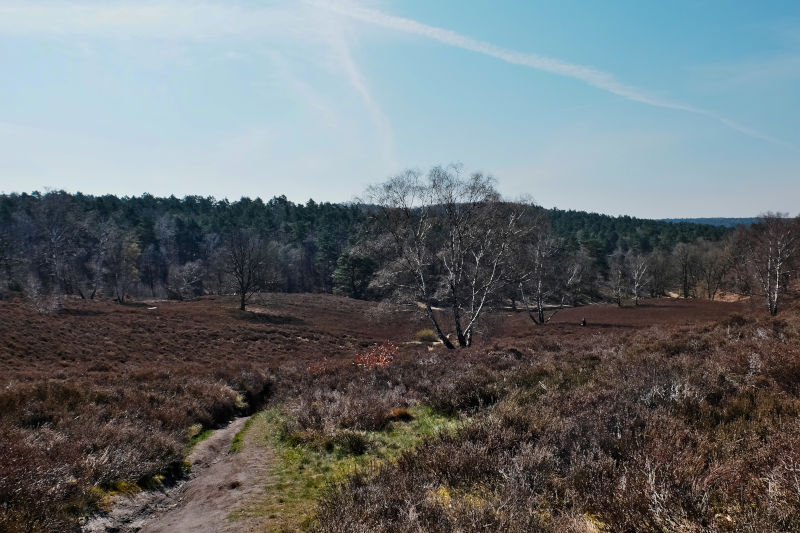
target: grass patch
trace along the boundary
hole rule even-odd
[[[233,453],[238,453],[241,451],[243,444],[243,440],[246,433],[252,425],[254,420],[254,416],[251,416],[245,423],[243,427],[233,438],[230,447],[230,451]]]
[[[209,438],[213,434],[213,429],[203,429],[201,424],[194,424],[189,428],[188,434],[189,440],[187,446],[187,452],[191,452],[196,445],[201,442]]]
[[[257,433],[257,442],[271,446],[275,452],[275,461],[265,499],[254,503],[230,516],[231,520],[255,517],[267,518],[267,531],[307,530],[314,526],[314,514],[318,497],[327,486],[343,480],[356,471],[368,471],[387,461],[393,461],[403,452],[416,446],[426,438],[441,432],[455,429],[464,422],[436,413],[428,407],[415,407],[408,409],[408,416],[392,421],[383,431],[365,431],[343,430],[330,437],[321,436],[304,438],[285,434],[283,430],[287,415],[278,407],[254,415],[248,422]]]
[[[109,484],[105,492],[112,496],[121,494],[130,496],[142,490],[140,486],[136,483],[122,480],[118,480]]]

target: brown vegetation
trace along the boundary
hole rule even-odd
[[[330,443],[357,454],[368,444],[357,440],[358,430],[378,430],[403,417],[407,407],[425,403],[443,414],[474,416],[475,422],[455,434],[430,441],[417,452],[376,473],[354,478],[322,502],[318,525],[322,530],[376,530],[449,529],[558,528],[591,515],[621,531],[685,525],[717,527],[730,519],[731,527],[795,524],[795,501],[787,484],[793,475],[798,393],[795,374],[800,376],[796,326],[780,320],[758,322],[729,316],[747,311],[745,304],[655,300],[634,307],[596,306],[563,310],[546,329],[535,329],[524,313],[494,312],[484,322],[493,339],[456,352],[411,342],[427,320],[417,312],[331,296],[275,294],[253,302],[250,313],[238,312],[234,299],[155,304],[151,307],[67,300],[63,312],[42,316],[21,303],[0,302],[0,376],[0,502],[0,531],[70,530],[80,516],[97,508],[104,490],[119,488],[122,481],[149,484],[155,475],[180,470],[191,425],[212,427],[271,400],[286,406],[286,436],[298,442]],[[711,320],[723,321],[714,327],[700,326]]]
[[[295,383],[308,364],[324,356],[352,361],[352,356],[378,340],[365,331],[370,328],[383,337],[386,328],[360,319],[374,305],[328,296],[274,296],[268,299],[269,308],[253,306],[257,312],[241,313],[233,307],[233,300],[180,303],[159,302],[150,306],[68,300],[62,312],[43,316],[22,303],[0,301],[0,425],[0,531],[64,530],[99,503],[104,490],[112,490],[122,481],[146,484],[157,474],[180,473],[189,429],[195,423],[211,428],[262,405],[273,392],[273,382]]]
[[[497,401],[460,431],[434,439],[377,471],[360,473],[330,492],[319,507],[319,531],[797,531],[800,527],[800,500],[796,476],[800,463],[800,331],[795,310],[789,321],[735,316],[701,327],[654,327],[625,333],[612,329],[601,335],[542,337],[500,344],[490,352],[491,364],[460,375],[443,398],[455,399],[439,406],[459,412]]]

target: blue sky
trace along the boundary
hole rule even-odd
[[[268,197],[284,194],[291,200],[349,201],[371,184],[410,167],[424,170],[435,164],[462,163],[465,170],[492,173],[507,197],[527,195],[544,206],[648,217],[751,216],[767,210],[798,213],[800,201],[800,4],[794,2],[673,1],[555,2],[388,0],[366,1],[0,0],[0,192],[17,192],[58,188],[89,193]]]

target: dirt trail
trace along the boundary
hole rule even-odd
[[[269,476],[270,449],[254,442],[253,432],[246,432],[241,452],[230,453],[230,446],[234,436],[244,428],[247,418],[240,418],[231,422],[228,426],[216,431],[207,439],[196,446],[187,459],[193,465],[189,480],[160,491],[145,491],[130,497],[119,497],[108,516],[95,518],[84,526],[83,532],[113,531],[123,533],[134,532],[153,533],[189,531],[200,532],[254,531],[260,530],[258,521],[246,520],[229,521],[228,515],[263,493]]]

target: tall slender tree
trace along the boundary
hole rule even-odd
[[[538,325],[545,325],[564,307],[567,300],[575,295],[575,290],[581,282],[584,271],[584,263],[577,254],[568,249],[565,240],[552,235],[546,213],[538,208],[532,216],[526,217],[524,223],[528,225],[526,238],[515,247],[511,282],[517,286],[520,299],[533,322]]]
[[[800,246],[800,217],[791,220],[786,214],[768,212],[760,217],[758,223],[752,226],[741,235],[745,241],[746,259],[752,275],[766,300],[768,312],[773,316],[778,314],[780,297],[786,291],[790,274],[794,271]]]

